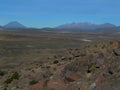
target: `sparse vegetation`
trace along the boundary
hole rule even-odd
[[[14,72],[12,75],[12,76],[5,80],[6,85],[7,84],[10,84],[12,81],[16,79],[16,81],[17,79],[18,81],[20,76],[18,72]]]

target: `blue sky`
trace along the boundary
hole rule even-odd
[[[62,24],[72,22],[90,22],[99,24],[100,23],[104,23],[109,22],[118,25],[120,25],[120,0],[0,0],[0,25],[3,25],[11,21],[18,21],[23,24],[27,26],[34,27],[53,27]]]

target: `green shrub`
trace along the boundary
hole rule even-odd
[[[14,79],[18,80],[20,76],[18,72],[14,72],[11,77],[10,77],[6,80],[5,81],[6,84],[10,84]]]
[[[45,67],[48,68],[48,69],[52,67],[50,66]]]
[[[0,76],[4,76],[5,75],[5,71],[1,71],[0,69]]]
[[[11,78],[16,79],[18,80],[20,76],[18,72],[17,72],[13,73],[13,74]]]
[[[33,80],[29,82],[29,85],[33,85],[39,82],[35,80]]]
[[[57,64],[60,62],[56,60],[52,63]]]
[[[86,56],[86,53],[81,53],[81,57],[82,57]]]
[[[4,83],[9,84],[14,80],[12,78],[8,78],[7,81],[6,79]]]

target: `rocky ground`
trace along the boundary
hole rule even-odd
[[[84,48],[70,48],[65,50],[64,53],[54,55],[50,57],[47,57],[45,61],[43,60],[39,60],[35,62],[26,64],[22,64],[16,67],[8,68],[1,68],[0,71],[0,90],[120,90],[120,41],[108,41],[110,42],[105,42],[84,46]]]

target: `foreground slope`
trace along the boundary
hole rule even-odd
[[[40,60],[35,62],[26,64],[22,64],[18,66],[15,68],[1,69],[0,72],[0,84],[1,90],[120,90],[120,45],[120,41],[117,41],[113,40],[115,41],[104,42],[88,45],[83,48],[70,48],[65,50],[64,53],[60,53],[55,55],[52,55],[48,57],[45,63]]]

